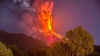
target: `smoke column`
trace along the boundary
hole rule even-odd
[[[52,18],[51,13],[52,15],[53,2],[52,0],[36,0],[35,5],[35,7],[37,11],[38,16],[37,16],[40,21],[41,25],[41,30],[46,31],[51,29],[52,27],[51,28]]]
[[[32,35],[36,34],[39,28],[39,24],[37,23],[39,23],[37,18],[35,14],[36,12],[34,6],[33,8],[33,4],[35,0],[17,0],[9,1],[11,0],[7,0],[5,1],[0,1],[0,29],[3,29],[7,31],[7,32],[14,33],[23,33],[29,35],[30,35],[34,34]]]
[[[0,29],[2,29],[2,28],[7,31],[10,32],[20,33],[24,33],[29,35],[36,34],[39,30],[41,31],[45,31],[45,32],[51,29],[52,18],[51,14],[53,6],[53,0],[12,0],[14,1],[7,0],[9,1],[5,1],[1,2],[0,7],[1,8],[0,11],[3,13],[0,13],[0,18],[1,16],[0,21]]]
[[[0,21],[0,28],[2,28],[7,31],[9,32],[16,33],[22,33],[26,34],[30,36],[33,36],[35,38],[40,39],[46,42],[47,45],[50,45],[51,43],[56,41],[56,39],[60,39],[60,40],[64,37],[60,35],[55,32],[52,28],[52,12],[53,4],[53,0],[14,0],[10,2],[9,1],[10,0],[7,0],[7,1],[2,3],[0,7],[1,8],[3,9],[0,9],[0,12],[3,12],[1,13],[0,14],[0,18],[1,16]],[[67,38],[66,40],[68,40]]]

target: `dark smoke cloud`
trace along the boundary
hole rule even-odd
[[[36,27],[38,26],[36,20],[36,19],[34,15],[35,11],[34,13],[30,13],[30,8],[28,12],[28,10],[23,10],[23,8],[18,8],[20,7],[16,8],[18,9],[12,10],[10,6],[14,3],[4,0],[6,1],[1,0],[3,1],[0,1],[2,5],[0,7],[0,29],[3,29],[7,31],[8,32],[14,33],[12,32],[17,33],[21,33],[30,34],[34,34],[34,31],[36,34],[35,30],[36,32],[38,28]],[[32,3],[34,0],[31,0]]]
[[[20,5],[20,4],[21,3],[23,3],[23,2],[14,3],[13,4],[13,0],[0,0],[0,5],[1,3],[0,8],[0,29],[3,29],[7,31],[7,32],[14,33],[23,33],[31,35],[37,34],[39,29],[40,29],[40,23],[38,17],[38,13],[39,15],[38,9],[35,7],[41,6],[39,5],[43,4],[45,1],[50,2],[54,0],[34,0],[26,1],[30,4],[29,5],[26,9],[25,6]],[[38,2],[38,5],[36,5],[36,2]],[[26,5],[27,7],[27,4],[23,4]],[[18,6],[17,4],[19,3],[19,4]]]

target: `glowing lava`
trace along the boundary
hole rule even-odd
[[[53,5],[52,1],[51,3],[46,2],[42,4],[40,8],[40,15],[38,15],[40,21],[42,25],[41,28],[42,31],[47,32],[49,32],[47,31],[52,29],[51,25],[52,21],[52,17],[51,14]]]
[[[53,0],[36,0],[35,2],[35,6],[37,11],[39,22],[40,20],[40,26],[41,24],[39,31],[39,32],[44,33],[42,34],[46,37],[48,38],[46,38],[48,43],[50,44],[50,43],[55,42],[55,37],[61,40],[63,37],[62,36],[58,34],[53,30],[51,24],[52,26],[52,12],[53,4]],[[49,41],[50,42],[48,42],[48,41]]]

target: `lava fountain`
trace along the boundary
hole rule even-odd
[[[25,26],[23,27],[30,32],[30,34],[26,34],[29,35],[35,37],[33,38],[42,39],[45,43],[46,41],[47,45],[49,45],[54,42],[55,42],[59,39],[60,40],[62,40],[63,36],[60,35],[55,32],[52,28],[52,14],[53,2],[54,4],[53,0],[13,0],[13,5],[9,6],[13,9],[10,10],[14,10],[18,9],[16,10],[20,9],[21,10],[22,8],[23,14],[23,18],[22,16],[24,23],[21,23],[21,26]],[[26,26],[27,25],[29,26]]]
[[[27,34],[27,35],[32,36],[35,38],[39,39],[43,39],[44,42],[44,39],[47,44],[47,45],[51,45],[50,44],[57,41],[58,40],[62,40],[63,36],[60,35],[55,32],[52,28],[52,12],[53,4],[54,4],[53,0],[13,0],[13,4],[10,6],[8,6],[12,9],[10,10],[16,10],[14,11],[18,10],[20,12],[21,11],[23,22],[22,22],[19,24],[23,27],[21,28],[25,28],[25,31],[26,29],[28,33]],[[66,40],[68,40],[67,38]]]
[[[40,22],[41,28],[40,26],[40,30],[44,32],[49,32],[47,31],[52,30],[51,24],[52,22],[52,17],[51,13],[52,15],[53,2],[52,0],[36,0],[35,3],[35,7],[38,15],[37,16]]]
[[[55,42],[55,37],[61,40],[63,37],[55,32],[52,28],[52,12],[53,4],[53,0],[35,0],[35,6],[34,6],[37,12],[37,16],[40,22],[40,27],[39,31],[41,34],[42,32],[45,38],[46,38],[47,44],[52,44],[50,43]]]

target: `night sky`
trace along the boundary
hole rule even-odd
[[[64,36],[65,36],[65,32],[69,30],[71,30],[78,26],[81,26],[91,34],[94,38],[95,43],[93,44],[98,45],[100,45],[100,0],[54,0],[53,16],[53,27],[55,30],[55,31]]]
[[[53,21],[52,25],[54,26],[52,26],[55,31],[60,34],[64,36],[65,36],[66,31],[71,30],[77,27],[77,26],[81,26],[90,33],[93,37],[95,42],[94,44],[96,45],[100,45],[100,0],[54,0],[54,4],[53,13],[52,12],[53,16]],[[23,32],[27,29],[23,29],[28,26],[23,27],[19,27],[20,24],[18,23],[22,22],[22,19],[18,18],[14,18],[16,17],[14,16],[19,17],[17,16],[21,14],[16,15],[15,13],[9,11],[9,6],[7,6],[11,4],[10,3],[6,3],[9,1],[10,0],[0,0],[0,25],[0,29],[3,29],[8,32],[12,32],[16,33],[21,32]],[[7,1],[7,2],[3,3],[1,1]],[[24,22],[29,21],[28,19]]]

